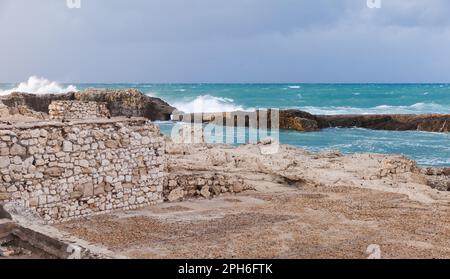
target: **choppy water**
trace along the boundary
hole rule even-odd
[[[181,110],[187,112],[196,112],[203,111],[208,112],[242,110],[251,110],[257,108],[276,108],[285,109],[292,108],[304,110],[316,114],[356,114],[411,113],[423,114],[428,113],[450,113],[450,84],[72,84],[79,90],[90,87],[103,88],[136,88],[149,95],[161,98]],[[282,131],[280,135],[281,142],[312,150],[331,149],[338,149],[345,153],[366,152],[372,152],[390,154],[403,154],[418,161],[421,165],[450,166],[450,134],[415,132],[375,131],[356,129],[326,129],[322,131],[311,133],[299,133],[291,131]],[[46,90],[53,90],[57,93],[66,91],[73,88],[70,84],[62,85],[56,85],[51,83],[43,83],[39,80],[22,84],[20,88],[38,91],[38,89],[46,86]],[[13,88],[20,86],[16,84],[0,84],[0,94],[5,94]],[[172,124],[168,123],[161,123],[163,131],[169,132]]]

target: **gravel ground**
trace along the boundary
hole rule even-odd
[[[371,244],[379,245],[382,258],[450,258],[450,213],[448,204],[425,204],[410,200],[404,195],[351,187],[302,186],[295,189],[287,187],[283,190],[269,193],[249,192],[235,196],[226,196],[213,200],[194,200],[171,204],[163,204],[129,212],[97,216],[59,225],[57,227],[62,230],[98,245],[103,245],[117,253],[133,258],[368,258],[366,251]]]

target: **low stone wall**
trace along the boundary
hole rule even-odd
[[[110,113],[105,103],[100,102],[68,101],[53,101],[49,106],[49,115],[51,119],[88,119],[105,117],[109,117]]]
[[[27,207],[34,209],[41,217],[50,222],[67,220],[73,218],[116,209],[131,209],[162,201],[165,163],[164,158],[164,142],[158,127],[140,118],[118,118],[116,119],[78,120],[66,123],[58,121],[35,122],[10,125],[0,125],[0,202],[17,201]]]
[[[220,195],[224,193],[238,193],[253,188],[248,185],[246,185],[243,179],[238,177],[235,175],[230,175],[219,173],[214,174],[201,172],[194,173],[190,172],[185,173],[172,173],[167,176],[164,185],[164,190],[163,192],[165,200],[170,202],[179,201],[189,198],[201,197],[208,198]]]

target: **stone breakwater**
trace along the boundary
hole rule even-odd
[[[377,130],[404,131],[410,131],[443,132],[445,133],[450,132],[450,115],[440,114],[416,115],[400,115],[396,114],[376,115],[313,115],[307,112],[296,110],[279,110],[279,122],[277,126],[282,129],[294,130],[300,132],[312,132],[327,128],[339,127],[340,128],[351,128],[356,127]],[[221,125],[225,121],[228,125],[252,127],[255,128],[259,127],[261,112],[264,116],[268,112],[264,111],[248,112],[239,111],[231,112],[201,113],[185,114],[177,112],[174,117],[175,121],[212,123]],[[268,127],[272,126],[269,120]],[[267,123],[263,120],[262,123]]]
[[[49,113],[50,119],[78,119],[101,118],[106,118],[110,117],[110,113],[105,103],[99,102],[68,101],[53,101],[49,106]]]
[[[66,123],[59,121],[51,121],[20,123],[9,125],[0,125],[0,202],[17,201],[23,205],[33,209],[48,222],[62,221],[77,217],[119,209],[132,209],[162,201],[163,186],[165,169],[164,158],[164,142],[158,127],[141,118],[116,118],[112,119],[76,120]]]

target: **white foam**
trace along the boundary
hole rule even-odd
[[[208,95],[202,95],[191,101],[187,102],[176,102],[172,104],[177,109],[186,113],[212,112],[229,112],[241,110],[241,111],[245,109],[241,106],[234,104],[234,100],[229,98],[224,98],[216,97]]]
[[[301,107],[296,107],[295,109],[303,110],[313,114],[324,115],[354,114],[362,114],[366,115],[375,114],[417,114],[440,113],[450,113],[450,107],[433,103],[417,103],[410,106],[402,106],[382,105],[374,107],[368,108],[360,108],[340,106],[318,107],[309,106]]]
[[[299,89],[302,87],[300,86],[288,86],[288,88],[293,89]]]
[[[2,91],[0,89],[0,95],[7,95],[13,92],[33,93],[36,94],[58,94],[70,92],[77,91],[76,87],[72,85],[65,87],[62,86],[56,82],[43,78],[32,76],[25,82],[20,83],[17,87],[10,89]]]

